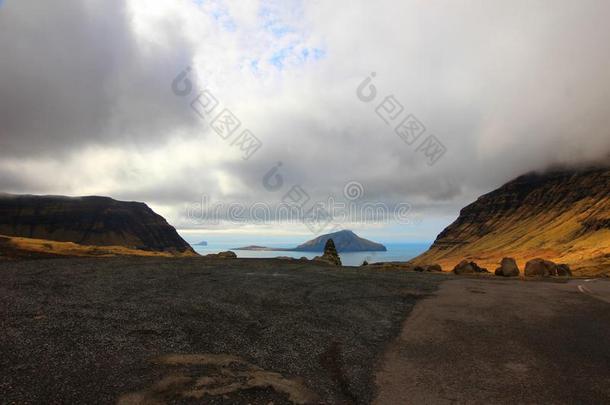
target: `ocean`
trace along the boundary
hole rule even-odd
[[[399,261],[406,261],[426,251],[432,243],[390,243],[386,244],[387,252],[352,252],[339,254],[343,265],[346,266],[360,266],[364,260],[370,263],[378,262]],[[240,244],[218,243],[208,242],[208,246],[193,246],[196,252],[203,255],[213,253],[230,250],[236,253],[239,258],[271,258],[280,256],[284,256],[297,258],[304,257],[311,259],[322,254],[319,252],[276,251],[256,251],[234,250]],[[289,248],[295,245],[277,244],[265,244],[265,246],[276,248]]]

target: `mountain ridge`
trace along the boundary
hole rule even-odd
[[[557,169],[542,173],[531,172],[515,178],[497,189],[481,196],[475,201],[462,209],[457,219],[440,233],[428,251],[410,261],[415,264],[430,263],[439,263],[445,268],[451,268],[463,259],[476,261],[486,267],[494,267],[503,256],[516,258],[522,270],[527,260],[538,257],[568,264],[575,270],[575,274],[595,275],[607,272],[610,265],[610,169],[602,167],[577,169]]]
[[[88,246],[121,246],[131,249],[162,252],[189,253],[194,252],[191,247],[164,218],[156,213],[144,203],[131,201],[129,202],[116,200],[109,197],[95,196],[74,197],[51,195],[24,195],[1,193],[0,198],[0,235],[61,242],[71,242]]]

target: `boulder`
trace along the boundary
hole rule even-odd
[[[564,264],[557,264],[551,261],[539,258],[530,260],[526,263],[525,270],[525,276],[532,277],[552,277],[556,276],[563,277],[570,277],[572,274],[570,269],[568,265]]]
[[[572,275],[572,273],[570,267],[566,264],[558,264],[557,267],[557,274],[555,275],[562,277],[571,277]]]
[[[324,252],[322,256],[318,256],[313,259],[316,261],[323,262],[329,264],[337,266],[341,266],[342,264],[334,243],[332,239],[328,239],[326,243],[324,248]]]
[[[487,269],[479,266],[473,261],[468,262],[467,260],[462,260],[459,264],[454,267],[453,272],[455,275],[468,274],[489,273]]]
[[[430,272],[442,272],[442,267],[438,264],[433,264],[431,265],[425,266],[425,271]]]
[[[501,260],[500,265],[495,271],[495,276],[511,277],[515,277],[520,275],[520,271],[518,267],[514,258],[505,257]]]

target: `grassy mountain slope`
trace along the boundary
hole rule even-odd
[[[502,257],[509,256],[516,259],[522,271],[527,260],[538,257],[569,264],[576,275],[596,275],[610,273],[610,170],[602,167],[578,170],[557,170],[542,174],[531,173],[517,178],[494,191],[482,196],[473,203],[462,209],[457,220],[440,233],[428,251],[411,261],[416,264],[439,263],[447,271],[463,259],[473,260],[493,271]]]

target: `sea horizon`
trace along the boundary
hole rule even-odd
[[[281,250],[266,250],[262,251],[254,250],[236,250],[239,248],[251,245],[257,245],[279,249],[287,249],[294,248],[299,243],[282,242],[258,244],[250,243],[217,242],[208,240],[208,246],[195,245],[198,242],[189,242],[196,252],[202,255],[211,254],[229,250],[235,252],[238,258],[263,258],[288,257],[299,258],[304,257],[311,259],[322,254],[322,252],[312,252]],[[388,243],[384,244],[387,250],[383,251],[339,252],[339,255],[344,266],[360,266],[365,260],[369,263],[399,261],[407,261],[426,251],[433,242],[411,242],[409,243]]]

